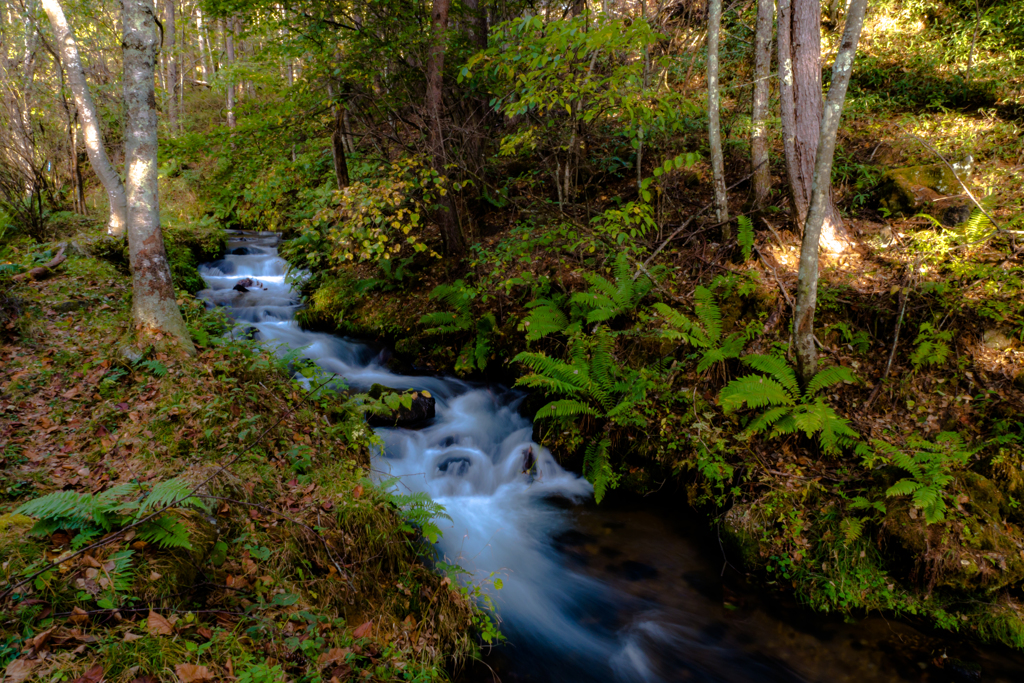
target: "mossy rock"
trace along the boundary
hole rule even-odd
[[[760,540],[764,530],[763,522],[756,516],[753,506],[745,503],[735,505],[724,514],[721,520],[719,528],[723,544],[727,555],[740,561],[745,569],[751,569],[763,565]]]
[[[906,500],[890,506],[880,532],[895,572],[928,587],[948,588],[963,593],[992,592],[1024,581],[1024,531],[1006,521],[1004,514],[1009,502],[992,481],[976,473],[966,472],[958,475],[955,491],[961,510],[948,509],[945,520],[930,525]]]
[[[944,164],[925,165],[893,169],[887,172],[880,183],[878,193],[880,206],[893,214],[910,216],[919,213],[941,216],[945,219],[956,214],[951,209],[967,205],[964,200],[950,197],[962,194],[962,189],[953,172]]]

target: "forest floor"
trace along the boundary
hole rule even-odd
[[[291,380],[283,362],[253,343],[220,338],[225,322],[188,295],[180,301],[200,349],[196,358],[176,358],[136,344],[130,323],[130,280],[105,260],[74,254],[47,280],[10,286],[3,294],[4,321],[0,349],[0,558],[0,590],[6,603],[0,623],[0,653],[8,680],[145,681],[274,680],[301,675],[306,680],[434,680],[445,667],[474,653],[473,622],[481,618],[465,590],[427,566],[403,502],[375,488],[366,478],[371,434],[355,404],[324,389],[307,393]],[[158,519],[184,533],[183,543],[159,536],[138,523],[148,497],[162,494],[178,504]],[[46,512],[34,512],[43,522],[10,511],[26,501],[53,492]],[[97,495],[114,487],[121,492],[112,499]]]

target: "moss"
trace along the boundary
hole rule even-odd
[[[764,530],[764,525],[758,517],[755,508],[749,504],[741,504],[733,505],[722,517],[719,527],[722,541],[728,554],[737,559],[747,569],[754,569],[764,564],[761,554],[761,545],[760,540]]]

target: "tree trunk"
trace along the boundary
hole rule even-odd
[[[227,125],[232,130],[236,128],[236,118],[234,109],[235,105],[235,90],[234,77],[231,68],[235,60],[234,29],[234,24],[229,18],[224,25],[226,57],[226,66],[229,71],[229,75],[227,79]]]
[[[722,224],[722,235],[725,240],[731,237],[731,227],[728,223],[729,217],[724,170],[724,163],[721,138],[719,79],[719,44],[722,9],[722,0],[708,0],[709,23],[707,44],[708,50],[707,67],[709,127],[709,137],[714,189],[714,202],[717,222]]]
[[[791,199],[796,225],[805,226],[810,205],[816,155],[823,109],[820,48],[821,30],[821,6],[819,0],[778,0],[778,42],[783,139]],[[843,252],[848,246],[848,237],[832,198],[831,185],[826,190],[826,216],[822,231],[822,245],[830,252]]]
[[[758,0],[754,50],[755,54],[753,99],[752,106],[752,133],[751,144],[753,173],[754,205],[758,209],[766,204],[771,186],[771,174],[768,160],[767,121],[769,114],[769,99],[772,31],[774,8],[774,0]]]
[[[155,106],[154,73],[159,39],[153,0],[122,0],[124,83],[124,96],[126,111],[125,137],[128,201],[128,231],[130,262],[133,278],[133,316],[137,330],[143,335],[154,336],[158,341],[166,334],[190,356],[195,351],[175,300],[174,290],[160,225],[157,172],[158,164],[157,112]]]
[[[804,229],[799,266],[796,299],[794,310],[794,343],[798,376],[805,387],[818,370],[813,327],[818,279],[819,238],[830,209],[830,181],[838,128],[864,18],[867,0],[852,0],[847,13],[846,25],[832,71],[832,80],[822,118],[808,216]]]
[[[333,89],[328,82],[328,93],[334,114],[334,121],[332,129],[332,156],[337,186],[339,190],[347,187],[350,183],[346,157],[344,123],[341,104],[334,99]],[[294,163],[294,144],[292,154]]]
[[[175,21],[176,9],[175,5],[177,0],[164,0],[165,6],[164,40],[167,59],[167,87],[169,95],[168,118],[172,131],[177,131],[178,121],[178,103],[177,98],[179,90],[178,83],[178,68],[175,51],[176,36]]]
[[[446,46],[446,35],[450,0],[433,0],[431,15],[432,41],[427,62],[427,83],[425,101],[429,129],[428,142],[435,170],[442,178],[446,175],[445,162],[446,158],[442,124],[442,98],[443,70]],[[446,252],[449,256],[460,256],[465,253],[465,243],[457,221],[452,193],[448,191],[441,199],[441,209],[436,213]]]
[[[81,167],[81,161],[79,157],[78,134],[78,114],[76,110],[71,127],[72,147],[72,170],[74,190],[74,197],[75,211],[81,215],[85,215],[87,213],[84,195],[84,188],[83,177]]]
[[[111,164],[103,143],[96,111],[86,81],[75,39],[58,0],[42,0],[43,7],[54,29],[60,53],[83,127],[85,147],[92,167],[107,193],[110,206],[108,234],[122,236],[127,228],[127,206],[124,184]]]

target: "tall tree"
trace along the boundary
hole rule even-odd
[[[754,52],[754,80],[752,110],[752,128],[751,145],[753,174],[754,206],[761,207],[767,201],[771,185],[771,174],[768,162],[767,121],[769,114],[769,97],[772,32],[774,13],[774,0],[758,0]]]
[[[235,104],[235,88],[234,77],[232,68],[235,59],[234,24],[233,17],[225,20],[224,32],[225,36],[226,65],[228,69],[227,88],[227,124],[230,129],[235,129],[236,125]]]
[[[425,106],[428,126],[428,143],[433,161],[434,168],[440,176],[446,176],[446,154],[442,123],[442,97],[443,75],[450,0],[433,0],[431,12],[431,39],[427,61]],[[451,191],[442,198],[441,207],[437,214],[446,253],[450,256],[461,256],[465,251],[466,246],[458,223]]]
[[[178,94],[179,90],[178,77],[178,68],[176,52],[176,30],[175,26],[176,0],[164,0],[165,11],[164,30],[164,47],[167,57],[167,81],[166,85],[169,97],[168,106],[168,119],[172,130],[177,130],[178,120]]]
[[[708,5],[707,73],[708,87],[709,136],[714,192],[714,202],[717,221],[722,224],[722,236],[726,238],[731,236],[724,169],[724,162],[721,138],[719,71],[719,46],[722,10],[722,0],[709,0]]]
[[[74,97],[84,134],[84,142],[90,163],[107,194],[110,207],[108,230],[110,235],[123,236],[127,227],[127,201],[124,184],[109,160],[104,144],[95,107],[86,80],[74,35],[66,19],[59,0],[42,0],[43,7],[54,29],[60,54],[70,87]]]
[[[778,0],[778,62],[780,77],[781,120],[783,135],[785,162],[795,223],[800,226],[805,225],[810,206],[816,155],[823,111],[820,44],[821,38],[821,0]],[[834,205],[830,185],[826,191],[825,218],[822,229],[822,246],[829,251],[840,252],[846,250],[848,238],[840,216]]]
[[[794,343],[798,375],[805,386],[817,372],[817,358],[813,327],[818,279],[819,253],[819,239],[831,207],[831,173],[839,123],[863,24],[867,0],[852,0],[847,12],[846,25],[833,67],[831,83],[821,122],[808,214],[804,229],[798,273],[797,295],[794,310]]]
[[[133,318],[140,333],[159,338],[169,335],[186,353],[194,354],[195,350],[177,306],[160,224],[158,186],[157,139],[157,114],[155,106],[154,75],[159,40],[153,0],[122,0],[124,67],[124,97],[127,116],[125,148],[128,184],[128,236],[133,285]]]

